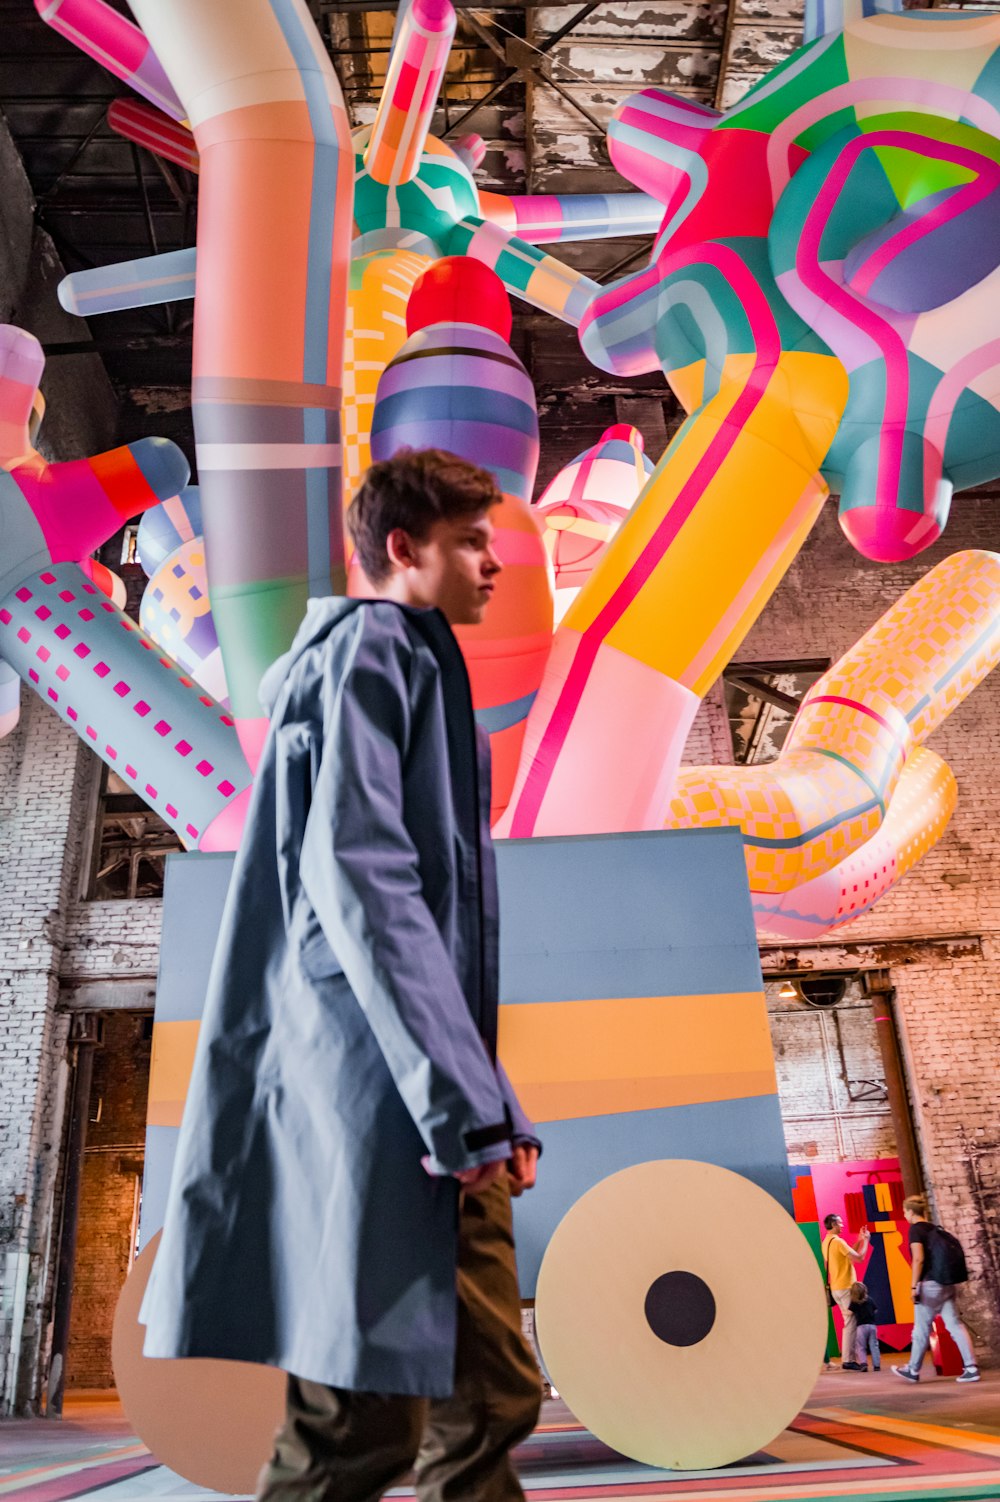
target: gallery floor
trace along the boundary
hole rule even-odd
[[[929,1371],[919,1388],[903,1385],[884,1367],[881,1374],[845,1374],[835,1371],[820,1378],[809,1405],[769,1449],[721,1472],[676,1474],[654,1471],[615,1455],[581,1428],[558,1400],[545,1403],[539,1429],[518,1453],[519,1470],[529,1501],[642,1498],[648,1501],[689,1496],[701,1502],[832,1502],[845,1497],[857,1502],[996,1502],[1000,1497],[1000,1372],[987,1372],[979,1386],[957,1386],[952,1380],[935,1378]],[[69,1399],[63,1421],[12,1421],[0,1424],[0,1499],[23,1497],[26,1502],[61,1502],[94,1495],[104,1502],[143,1502],[155,1498],[207,1502],[217,1494],[199,1490],[157,1464],[130,1432],[119,1405],[95,1393]],[[405,1487],[389,1495],[405,1498],[413,1494]]]

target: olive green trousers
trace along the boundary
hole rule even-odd
[[[522,1333],[508,1186],[500,1181],[481,1194],[462,1197],[457,1276],[458,1303],[455,1386],[450,1398],[435,1399],[350,1391],[288,1377],[286,1422],[276,1436],[274,1453],[258,1480],[258,1502],[374,1502],[412,1470],[420,1502],[518,1502],[524,1497],[508,1452],[533,1430],[540,1406],[540,1377],[535,1359]]]

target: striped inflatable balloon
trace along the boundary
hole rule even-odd
[[[457,631],[469,670],[477,719],[490,733],[493,761],[492,815],[495,820],[506,806],[513,783],[528,711],[540,684],[551,641],[553,621],[552,585],[547,553],[530,502],[538,458],[538,425],[534,391],[528,374],[504,338],[476,321],[454,321],[453,308],[461,305],[474,319],[474,310],[496,302],[483,296],[483,279],[490,279],[491,291],[505,297],[498,278],[480,264],[456,257],[432,267],[440,297],[428,297],[421,277],[414,289],[415,305],[428,322],[411,334],[380,380],[372,425],[372,457],[385,460],[402,447],[443,449],[484,467],[494,475],[504,500],[491,516],[496,530],[496,548],[504,567],[484,623]],[[432,321],[444,311],[447,321]]]
[[[168,556],[183,543],[189,542],[203,533],[200,493],[198,486],[187,486],[178,494],[145,513],[140,522],[136,538],[136,554],[144,572],[149,578],[158,570]]]

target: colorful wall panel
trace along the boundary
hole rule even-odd
[[[523,1293],[531,1297],[543,1251],[561,1217],[580,1196],[608,1174],[644,1161],[677,1157],[710,1162],[746,1175],[790,1210],[791,1200],[768,1026],[739,832],[714,830],[500,842],[497,848],[502,912],[500,1052],[528,1110],[538,1123],[546,1146],[539,1186],[515,1205]],[[160,973],[154,1027],[142,1227],[143,1244],[160,1226],[212,953],[231,867],[230,855],[187,855],[168,860]],[[664,1206],[664,1214],[683,1214],[683,1206]]]
[[[897,1157],[823,1164],[793,1165],[789,1169],[795,1218],[802,1227],[822,1269],[823,1261],[820,1245],[825,1232],[823,1221],[827,1214],[839,1214],[844,1222],[846,1239],[853,1243],[864,1223],[873,1233],[869,1260],[857,1270],[858,1278],[866,1284],[879,1312],[879,1339],[892,1350],[902,1351],[910,1346],[913,1318],[907,1228],[902,1212],[903,1186]],[[838,1309],[831,1315],[831,1337],[827,1354],[836,1354],[843,1319]]]

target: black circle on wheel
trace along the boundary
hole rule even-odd
[[[678,1270],[663,1274],[650,1285],[645,1298],[645,1316],[652,1332],[667,1345],[686,1347],[697,1344],[707,1336],[715,1323],[716,1305],[711,1289],[700,1277],[690,1272]]]

